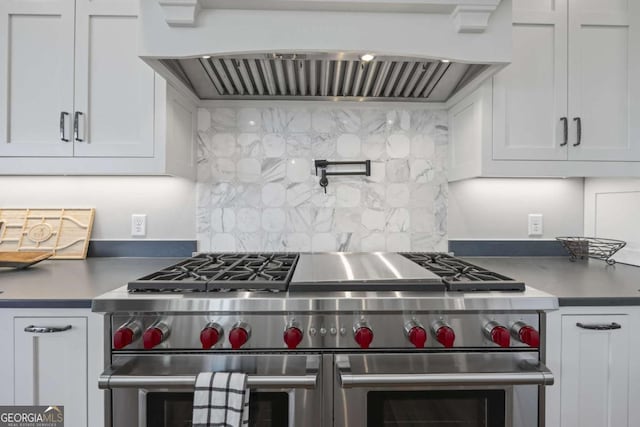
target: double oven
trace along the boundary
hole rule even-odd
[[[246,373],[251,391],[249,425],[259,427],[325,426],[356,427],[538,427],[543,425],[541,401],[545,385],[553,384],[553,376],[540,360],[539,349],[526,346],[513,339],[510,348],[500,348],[492,343],[471,327],[467,314],[457,315],[437,315],[448,320],[457,333],[456,340],[461,344],[445,349],[430,334],[424,349],[406,345],[406,336],[386,339],[386,329],[393,330],[394,315],[369,315],[367,325],[378,334],[369,349],[358,348],[353,338],[354,315],[341,315],[299,317],[299,327],[305,335],[297,349],[263,345],[274,340],[266,330],[273,327],[259,317],[247,319],[253,326],[251,339],[242,349],[232,350],[227,343],[220,343],[209,350],[196,349],[194,343],[186,341],[187,329],[177,320],[172,321],[172,339],[151,350],[144,350],[135,342],[128,348],[110,352],[111,363],[99,379],[99,386],[110,391],[110,402],[107,409],[108,426],[117,427],[190,427],[195,376],[202,371],[234,371]],[[279,343],[290,316],[284,315],[277,333]],[[229,331],[237,319],[218,319],[222,328]],[[538,328],[538,314],[530,314],[523,319]],[[488,315],[504,324],[511,315]],[[113,327],[117,328],[126,318],[113,318]],[[473,315],[475,325],[487,315]],[[430,317],[422,314],[422,318],[427,325]],[[145,325],[154,319],[143,318]]]
[[[553,383],[553,375],[542,363],[540,344],[545,342],[540,320],[546,311],[557,309],[557,299],[510,278],[443,253],[341,253],[308,254],[282,253],[201,253],[94,299],[93,310],[109,316],[107,367],[99,380],[100,387],[109,390],[108,427],[185,427],[191,424],[194,380],[199,372],[233,371],[247,373],[250,390],[249,425],[257,427],[542,427],[544,387]]]

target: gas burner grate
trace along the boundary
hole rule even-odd
[[[202,253],[128,283],[128,290],[132,292],[209,292],[216,291],[221,292],[235,290],[252,290],[281,291],[286,290],[298,260],[300,254],[294,253]]]
[[[498,273],[483,268],[444,253],[414,252],[400,254],[424,268],[441,277],[445,283],[448,291],[525,291],[524,283]]]

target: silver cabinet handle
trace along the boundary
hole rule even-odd
[[[72,325],[68,325],[60,327],[48,326],[40,326],[30,325],[24,328],[24,332],[37,333],[50,333],[61,332],[69,330],[72,328]]]
[[[163,388],[194,388],[196,380],[196,375],[172,376],[135,376],[129,375],[123,376],[106,374],[102,374],[99,378],[98,385],[100,389],[129,388],[140,388],[144,389]],[[317,384],[317,375],[289,376],[255,376],[249,375],[247,379],[248,386],[258,388],[315,388]]]
[[[59,126],[60,132],[60,140],[64,142],[69,142],[69,138],[65,138],[65,118],[70,114],[67,112],[62,111],[60,114]]]
[[[611,322],[610,324],[584,324],[580,322],[579,321],[576,325],[576,326],[583,329],[592,330],[610,330],[621,329],[621,325],[615,322]]]
[[[518,373],[514,372],[502,373],[449,373],[427,374],[358,374],[340,373],[340,383],[343,388],[399,387],[414,386],[445,386],[454,385],[458,386],[479,385],[552,385],[554,381],[553,374],[547,370],[540,372],[526,372]]]
[[[82,112],[76,111],[74,115],[74,140],[78,142],[83,142],[84,140],[83,139],[79,137],[79,120],[81,115],[82,117],[83,113]]]

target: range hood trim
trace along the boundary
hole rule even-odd
[[[196,26],[199,13],[204,9],[214,9],[221,10],[230,9],[253,10],[280,10],[362,12],[387,13],[434,13],[449,14],[452,22],[458,32],[469,32],[474,33],[486,31],[492,13],[496,10],[501,0],[475,0],[473,5],[467,0],[406,0],[402,1],[380,0],[373,2],[346,0],[210,0],[157,0],[164,13],[166,22],[169,26],[182,27],[191,27]]]

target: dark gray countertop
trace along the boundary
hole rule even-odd
[[[603,261],[597,260],[581,260],[574,262],[569,261],[568,257],[496,257],[492,258],[472,257],[465,257],[466,260],[480,266],[497,271],[505,275],[524,281],[527,285],[554,295],[558,298],[560,306],[579,306],[640,305],[640,267],[621,264],[610,266]]]
[[[44,261],[25,270],[0,269],[0,307],[29,308],[89,308],[94,297],[124,285],[130,280],[141,277],[180,260],[175,258],[90,258],[85,261],[67,260]],[[529,286],[557,296],[561,306],[640,305],[640,268],[621,264],[610,266],[603,262],[595,260],[571,262],[565,257],[497,257],[493,258],[467,257],[468,261],[523,281]]]
[[[29,308],[90,308],[92,298],[124,285],[129,281],[153,272],[178,261],[174,258],[89,258],[85,260],[46,260],[23,270],[0,269],[0,307]]]

